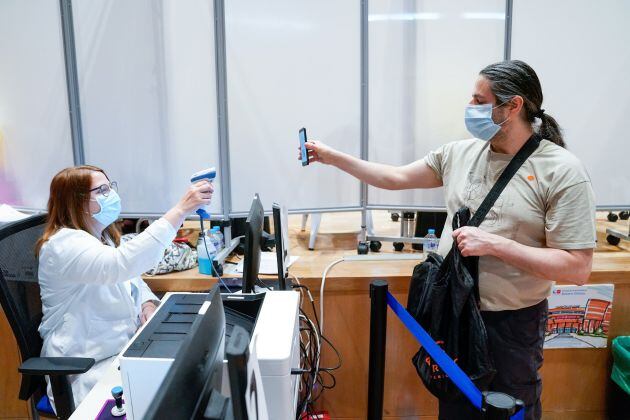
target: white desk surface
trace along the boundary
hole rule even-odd
[[[122,386],[122,381],[120,373],[118,369],[119,362],[117,357],[101,378],[90,391],[82,402],[76,409],[69,420],[88,420],[95,419],[104,404],[106,400],[113,398],[111,394],[111,389],[116,386]]]

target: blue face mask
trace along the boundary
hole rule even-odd
[[[501,125],[507,121],[507,119],[499,124],[494,123],[492,116],[492,110],[498,107],[493,107],[492,104],[474,105],[466,105],[465,114],[465,124],[469,132],[475,137],[487,141],[491,140],[499,131],[501,129]]]
[[[110,190],[107,197],[99,194],[95,199],[100,206],[100,210],[98,213],[92,214],[92,217],[106,228],[108,226],[117,220],[121,212],[121,199],[115,190]]]

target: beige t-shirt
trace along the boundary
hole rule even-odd
[[[522,166],[510,181],[480,226],[482,230],[508,238],[530,247],[545,247],[569,250],[594,248],[596,244],[595,215],[595,202],[589,175],[579,160],[567,150],[543,139],[537,149]],[[452,215],[460,208],[466,206],[474,213],[513,156],[493,152],[486,141],[471,139],[449,143],[428,154],[424,159],[443,182],[448,215],[440,242],[439,253],[446,256],[452,245]],[[479,284],[482,310],[494,311],[524,308],[535,304],[549,296],[554,279],[536,277],[491,256],[484,256],[479,259]]]

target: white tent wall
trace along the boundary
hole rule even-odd
[[[138,0],[130,2],[75,0],[73,5],[86,163],[102,166],[119,184],[119,190],[123,203],[123,214],[160,214],[177,202],[183,193],[193,172],[218,164],[218,140],[217,129],[213,2],[208,0]],[[212,213],[222,213],[220,186],[216,183],[216,193],[213,200]]]
[[[544,95],[543,108],[556,119],[563,129],[567,148],[584,163],[591,177],[598,207],[614,209],[630,208],[630,172],[628,168],[630,135],[627,128],[630,111],[630,49],[628,45],[628,20],[630,16],[630,2],[623,0],[611,0],[603,2],[595,2],[587,0],[560,0],[554,1],[533,0],[525,2],[514,1],[512,41],[512,58],[528,62],[536,71],[541,81]]]
[[[32,0],[3,0],[0,5],[0,54],[3,58],[0,68],[0,203],[7,203],[15,206],[36,209],[45,209],[49,193],[49,183],[56,172],[73,164],[73,154],[69,119],[59,5],[57,0],[36,1]]]
[[[297,129],[306,126],[309,136],[355,156],[361,155],[361,1],[255,0],[225,1],[225,62],[227,73],[227,98],[218,98],[214,5],[222,0],[160,0],[108,1],[73,0],[72,5],[85,162],[102,166],[119,185],[125,215],[159,215],[178,200],[194,171],[214,165],[219,171],[211,213],[217,215],[246,213],[254,192],[259,192],[267,210],[275,200],[294,210],[345,210],[361,207],[360,182],[330,166],[301,167],[297,159]],[[504,57],[507,1],[370,0],[368,20],[368,159],[398,165],[416,160],[445,143],[468,137],[462,115],[479,69]],[[624,124],[630,108],[630,86],[626,75],[630,59],[624,20],[630,15],[630,2],[613,0],[600,4],[585,0],[513,2],[511,57],[529,62],[539,74],[546,99],[543,106],[563,127],[568,148],[583,161],[591,175],[599,207],[630,208],[630,194]],[[6,59],[0,71],[0,201],[28,208],[45,209],[50,178],[59,170],[74,163],[59,0],[5,0],[0,3],[0,52]],[[368,188],[368,208],[442,208],[442,190],[387,191]],[[217,101],[227,100],[227,136],[221,139],[225,159],[220,159]],[[222,205],[221,181],[230,179],[230,188],[225,197],[233,202]]]
[[[422,158],[429,152],[449,142],[472,137],[466,130],[463,119],[465,105],[469,102],[478,72],[488,64],[502,60],[504,52],[505,0],[466,1],[462,0],[444,2],[436,0],[418,1],[393,0],[370,2],[369,30],[370,67],[369,160],[395,165],[404,165]],[[388,191],[370,187],[368,191],[368,203],[370,207],[400,208],[444,208],[443,189],[422,190]]]
[[[168,153],[170,166],[173,176],[169,176],[168,191],[174,192],[174,199],[179,199],[193,172],[213,166],[217,169],[217,180],[214,184],[214,193],[210,210],[213,215],[223,213],[221,197],[221,178],[218,143],[217,101],[215,69],[214,14],[212,0],[168,0],[164,2],[165,36],[167,95],[170,137]]]
[[[359,181],[333,168],[320,165],[303,168],[298,161],[298,129],[306,127],[309,138],[321,140],[345,152],[358,156],[360,148],[360,2],[327,0],[315,1],[303,0],[225,1],[228,105],[232,208],[232,213],[248,212],[254,192],[258,192],[266,209],[270,211],[273,201],[285,204],[290,209],[359,207],[360,203]]]

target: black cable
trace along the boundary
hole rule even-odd
[[[299,307],[302,308],[303,306],[303,292],[300,291],[300,300]],[[303,286],[295,284],[291,284],[291,287],[294,289],[300,288],[304,288]]]
[[[302,387],[301,389],[301,393],[303,394],[300,400],[298,407],[300,407],[300,413],[302,410],[302,408],[306,402],[306,398],[307,398],[306,392],[308,385],[308,375],[306,374],[302,374],[300,379]],[[302,353],[304,360],[308,360],[308,352],[306,348],[302,346]],[[305,367],[309,367],[306,364]]]
[[[268,289],[268,290],[273,291],[273,289],[272,289],[268,286],[264,284],[265,283],[260,280],[261,279],[256,278],[255,281],[255,283],[257,283],[261,286]]]
[[[310,290],[307,286],[303,285],[293,285],[294,288],[301,288],[306,289],[309,295],[309,299],[311,302],[313,312],[320,336],[326,343],[328,343],[335,353],[339,361],[337,366],[333,368],[320,368],[320,370],[335,370],[340,368],[342,364],[342,360],[341,355],[339,352],[329,339],[324,336],[321,332],[321,327],[320,329],[319,321],[313,299],[311,294],[310,296]],[[306,316],[304,312],[302,313]]]
[[[325,371],[329,372],[331,371],[338,370],[342,365],[342,357],[340,353],[332,343],[329,339],[322,335],[321,337],[325,342],[329,344],[329,345],[336,354],[337,358],[338,358],[338,362],[337,366],[330,368],[320,368],[321,371]]]
[[[312,324],[304,314],[306,319],[306,323],[309,327],[309,335],[308,337],[310,345],[308,351],[309,349],[309,364],[310,372],[307,376],[306,403],[306,407],[307,411],[312,402],[313,397],[313,393],[315,386],[317,378],[316,366],[318,365],[319,357],[318,344],[315,339],[316,335]]]
[[[307,286],[303,285],[293,285],[294,288],[301,288],[306,290],[311,304],[316,323],[318,331],[321,337],[321,327],[319,321],[319,320],[316,309],[314,304],[314,300],[311,293],[309,288]]]
[[[306,344],[301,341],[300,343],[301,352],[305,363],[306,373],[302,375],[301,382],[303,386],[303,395],[298,406],[298,410],[295,418],[300,419],[302,414],[307,410],[309,402],[312,397],[312,389],[315,383],[316,378],[314,374],[313,334],[314,330],[310,322],[308,322],[306,317],[299,320],[305,325],[299,329],[307,334],[307,338],[310,344],[307,349]],[[301,333],[301,340],[303,337]]]
[[[292,288],[305,290],[310,301],[315,323],[313,323],[303,309],[302,295],[300,301],[300,321],[302,326],[300,326],[300,351],[304,362],[301,379],[301,383],[303,387],[303,394],[298,405],[299,408],[296,419],[300,419],[303,413],[309,414],[314,412],[314,404],[321,396],[325,390],[334,388],[337,382],[335,376],[332,372],[341,368],[343,361],[340,352],[329,339],[321,334],[321,327],[312,295],[309,288],[303,284],[292,285]],[[336,366],[332,367],[320,367],[319,363],[324,343],[327,343],[335,353],[338,361]],[[306,336],[309,346],[302,342],[304,338],[303,332]]]
[[[326,373],[330,378],[332,383],[329,385],[327,385],[324,383],[323,376],[320,377],[321,381],[320,383],[324,389],[331,389],[335,387],[336,385],[336,379],[334,375],[331,372],[327,371],[322,371],[322,373]]]
[[[200,234],[202,238],[207,255],[206,253],[206,255],[209,260],[210,254],[207,245],[205,232],[204,229],[203,218],[200,214],[200,226],[201,230]],[[216,275],[219,281],[225,288],[228,292],[229,293],[233,293],[219,275],[216,269],[215,269],[213,260],[210,260],[211,269]]]

